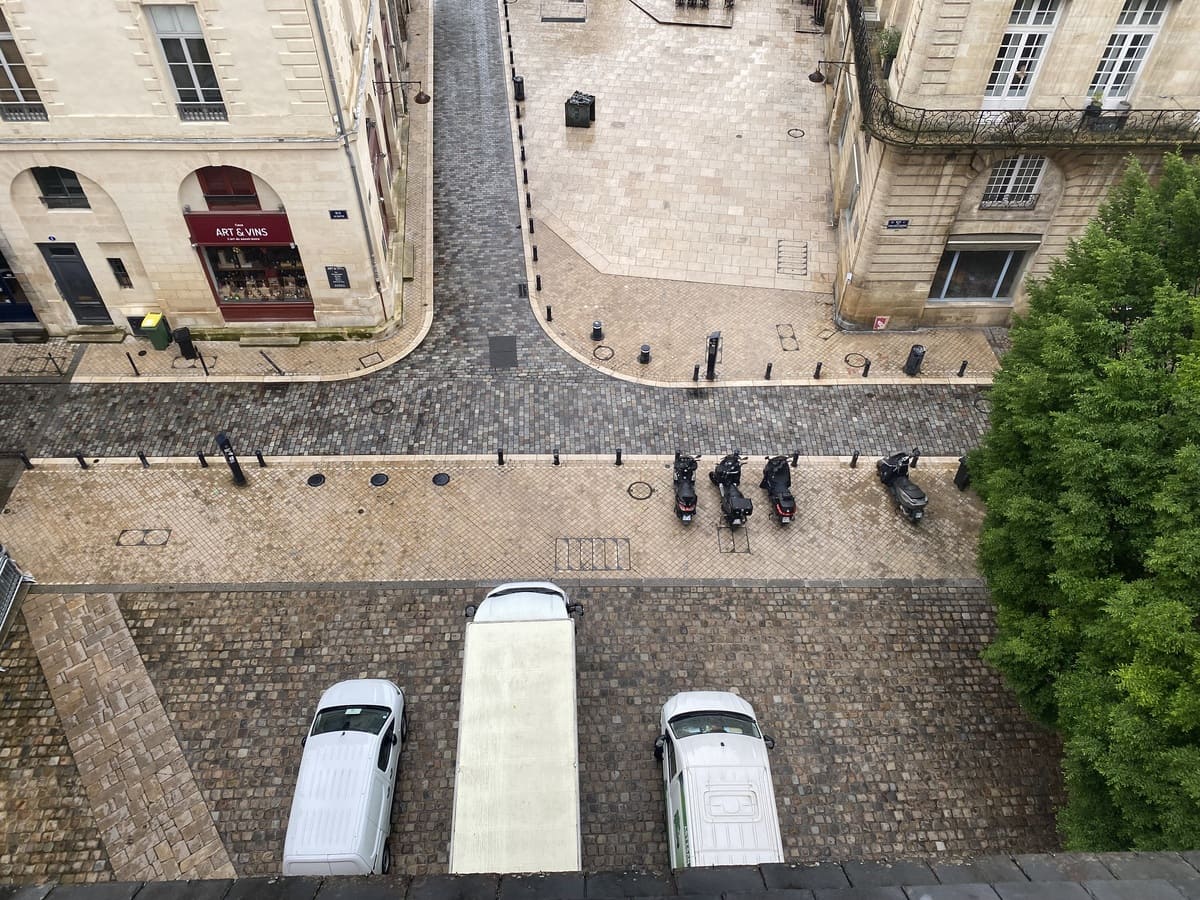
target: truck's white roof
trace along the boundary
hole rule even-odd
[[[692,866],[748,865],[783,862],[782,844],[770,774],[765,758],[765,747],[760,739],[725,735],[698,735],[678,741],[679,750],[690,744],[699,752],[682,764],[684,801],[691,812],[687,838],[690,844]],[[763,756],[761,765],[744,765],[745,752],[749,744],[757,744]],[[707,757],[709,764],[696,764],[699,756]]]
[[[472,622],[466,627],[450,864],[450,873],[504,873],[576,871],[581,868],[574,634],[574,622],[568,618],[550,621]]]
[[[368,792],[376,765],[379,736],[347,730],[308,737],[304,750],[285,839],[284,858],[318,855],[323,857],[359,853],[366,822],[367,806],[363,799]]]

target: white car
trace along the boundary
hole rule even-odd
[[[391,681],[380,679],[357,679],[338,683],[323,693],[306,738],[284,844],[282,873],[286,875],[358,875],[387,873],[391,865],[391,810],[401,748],[408,734],[408,719],[403,692]]]
[[[672,868],[699,866],[725,866],[783,862],[783,851],[767,751],[775,746],[772,738],[762,736],[752,706],[738,695],[725,692],[698,691],[675,694],[663,707],[654,755],[662,762],[667,812],[668,841]]]

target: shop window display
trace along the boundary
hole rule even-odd
[[[231,246],[227,247],[207,247],[205,251],[221,303],[256,303],[276,301],[289,302],[303,301],[311,303],[311,296],[300,255],[296,249],[285,247],[258,247]]]

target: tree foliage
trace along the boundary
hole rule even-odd
[[[1012,326],[1012,346],[994,383],[991,430],[971,457],[973,478],[987,504],[979,558],[997,607],[998,637],[985,654],[1004,674],[1032,715],[1062,731],[1068,801],[1059,818],[1069,846],[1079,850],[1200,848],[1200,344],[1200,164],[1170,154],[1155,184],[1134,161],[1085,233],[1031,290],[1029,312]]]

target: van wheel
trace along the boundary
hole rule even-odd
[[[390,846],[390,840],[385,840],[381,857],[381,874],[386,875],[390,873],[392,861],[392,856]]]
[[[409,718],[407,709],[406,708],[402,714],[400,726],[400,739],[402,744],[406,743],[408,737],[409,725]]]

